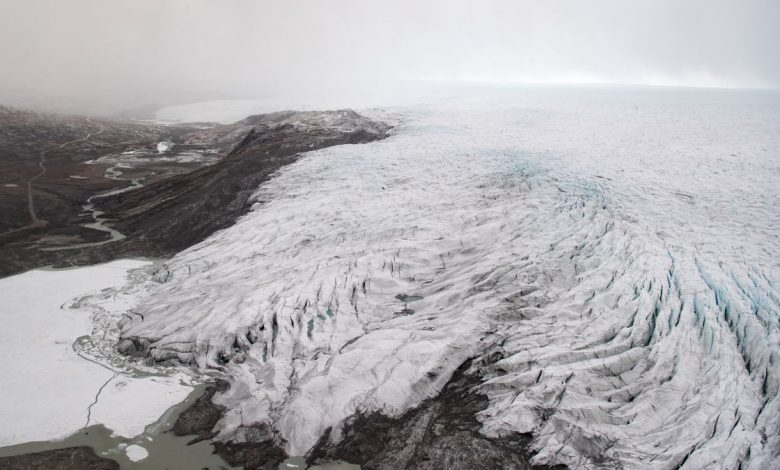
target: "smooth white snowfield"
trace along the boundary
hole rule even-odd
[[[78,431],[86,425],[102,424],[120,436],[131,437],[141,434],[146,426],[159,418],[168,408],[184,400],[193,387],[181,384],[181,377],[140,377],[118,374],[108,368],[79,356],[74,349],[74,342],[93,333],[92,311],[71,308],[74,298],[89,291],[99,291],[89,298],[95,307],[106,298],[106,289],[124,283],[127,271],[151,264],[145,261],[121,260],[105,264],[69,270],[34,270],[0,280],[0,324],[0,353],[3,359],[0,371],[2,378],[0,408],[0,446],[36,441],[61,439]],[[109,333],[101,326],[97,326],[94,331],[103,338]]]
[[[621,466],[628,468],[777,468],[780,449],[780,125],[780,95],[775,92],[618,88],[545,89],[498,89],[422,107],[391,110],[401,123],[389,139],[369,144],[341,146],[310,153],[258,189],[255,209],[236,224],[175,257],[146,280],[148,295],[127,317],[121,334],[145,344],[154,359],[176,358],[204,369],[224,369],[233,387],[216,399],[230,409],[219,425],[221,438],[242,439],[242,425],[262,423],[286,441],[290,455],[303,455],[329,426],[337,427],[356,411],[380,410],[396,416],[437,392],[466,358],[491,355],[495,362],[482,370],[491,406],[480,415],[485,435],[533,432],[534,463],[563,463],[579,469]],[[397,298],[400,293],[423,298],[405,303]]]

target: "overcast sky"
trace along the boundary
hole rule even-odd
[[[269,93],[286,93],[299,89],[327,89],[327,84],[349,82],[362,86],[398,80],[463,80],[538,83],[616,83],[666,85],[780,88],[780,0],[470,0],[425,1],[383,0],[0,0],[0,103],[51,102],[116,108],[220,97],[259,97]]]

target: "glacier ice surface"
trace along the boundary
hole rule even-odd
[[[354,412],[379,410],[396,416],[437,393],[460,364],[475,356],[491,404],[479,417],[486,435],[532,432],[536,463],[561,463],[582,469],[618,466],[637,468],[773,468],[780,452],[780,266],[780,95],[774,92],[630,88],[530,89],[498,88],[435,101],[426,105],[372,110],[376,117],[394,120],[398,125],[390,139],[368,144],[339,146],[310,153],[258,188],[252,211],[233,225],[148,272],[146,297],[125,318],[120,332],[157,361],[174,360],[226,374],[233,386],[216,400],[230,409],[218,426],[219,438],[242,441],[247,426],[261,426],[285,442],[290,455],[303,455],[329,426],[336,430]]]

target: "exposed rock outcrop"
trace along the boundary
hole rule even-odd
[[[90,447],[80,446],[39,452],[0,458],[0,468],[7,470],[44,470],[48,469],[69,470],[119,470],[120,466],[116,461],[99,457]]]
[[[0,109],[0,185],[0,277],[44,265],[66,266],[97,263],[123,256],[169,256],[202,240],[215,231],[229,226],[251,206],[250,197],[260,183],[305,152],[335,145],[367,142],[385,137],[390,127],[366,118],[351,110],[312,112],[288,111],[252,116],[231,125],[208,124],[165,126],[72,116],[50,115],[5,108]],[[114,231],[94,229],[97,210],[104,225]],[[166,152],[159,152],[158,143],[167,141]],[[138,188],[119,193],[125,187]]]
[[[341,432],[341,440],[331,441],[331,431],[327,432],[310,452],[307,459],[310,464],[338,460],[359,464],[364,470],[389,470],[398,469],[431,470],[460,468],[473,470],[565,468],[561,466],[549,467],[532,466],[529,462],[531,452],[527,449],[531,437],[519,434],[498,438],[486,437],[479,432],[482,425],[476,418],[477,414],[488,407],[488,398],[475,388],[482,382],[479,376],[469,371],[471,360],[460,367],[438,396],[425,401],[418,407],[397,418],[391,418],[379,413],[359,414],[350,419]]]

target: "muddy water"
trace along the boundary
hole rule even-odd
[[[234,468],[227,464],[217,455],[213,453],[213,445],[207,440],[188,446],[193,436],[176,437],[170,431],[178,415],[195,401],[204,391],[206,385],[198,385],[185,401],[171,408],[156,422],[146,427],[144,433],[133,438],[114,437],[109,429],[102,425],[89,426],[61,441],[49,441],[33,442],[0,448],[0,457],[4,457],[76,446],[88,446],[93,448],[99,456],[117,461],[123,470],[147,469],[176,469],[187,470],[195,468],[224,469]],[[134,463],[127,455],[125,449],[133,445],[143,447],[149,456]]]
[[[291,457],[282,462],[279,466],[277,470],[293,470],[297,469],[304,470],[360,470],[361,466],[343,462],[337,461],[325,463],[318,465],[307,467],[305,459],[302,457]]]
[[[204,392],[206,384],[193,385],[189,379],[186,383],[194,387],[185,400],[165,411],[156,422],[146,426],[142,434],[132,438],[114,436],[112,430],[102,425],[88,425],[61,441],[34,441],[0,448],[0,458],[65,448],[84,446],[94,449],[97,455],[116,461],[122,469],[226,469],[233,468],[216,455],[211,441],[204,441],[188,446],[194,436],[177,437],[170,431],[181,413],[192,405]],[[97,338],[86,335],[77,338],[71,346],[78,356],[116,373],[121,370],[120,376],[139,379],[156,376],[167,376],[164,372],[156,369],[137,367],[131,363],[117,364],[108,356],[114,348],[102,349],[91,342]],[[286,469],[306,468],[301,459],[292,459],[279,467]],[[319,468],[334,469],[353,469],[357,467],[330,464]],[[80,267],[57,269],[41,268],[47,271],[74,271],[86,268]],[[137,261],[154,262],[160,259],[132,258]],[[134,462],[128,454],[146,456]],[[49,425],[43,416],[38,426]],[[129,268],[116,268],[125,271]],[[68,308],[77,308],[73,304]],[[14,426],[9,422],[3,424]]]
[[[189,445],[194,436],[176,436],[171,432],[173,425],[180,414],[194,403],[197,398],[204,393],[206,386],[202,384],[196,386],[186,400],[169,409],[154,423],[147,426],[143,434],[132,438],[113,436],[111,430],[102,425],[89,426],[63,440],[30,442],[0,448],[0,458],[30,453],[80,446],[92,447],[98,455],[118,462],[122,470],[160,469],[175,470],[208,469],[212,470],[235,469],[216,454],[212,443],[209,439]],[[342,462],[330,462],[308,468],[303,457],[290,457],[279,465],[279,470],[307,469],[314,470],[359,470],[360,466]],[[145,458],[135,461],[131,460],[127,453],[127,448],[141,447],[149,454]]]

